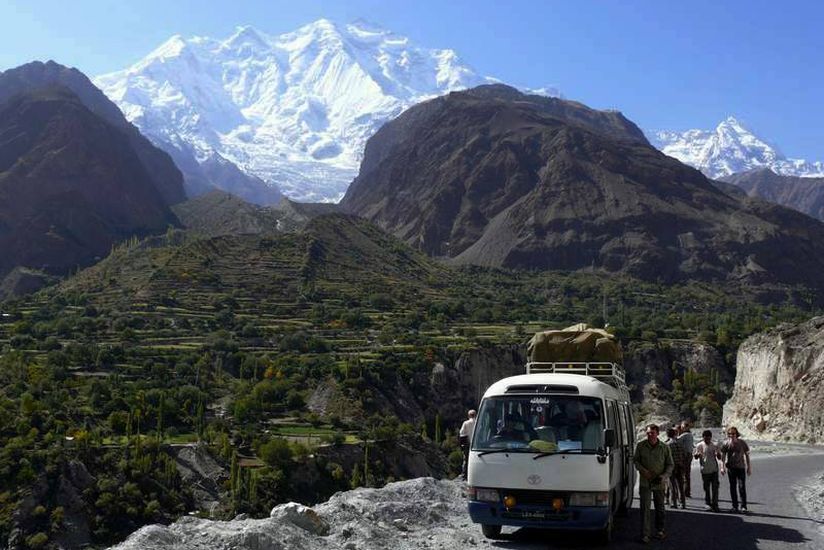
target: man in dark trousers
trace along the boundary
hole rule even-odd
[[[651,424],[646,427],[646,440],[639,442],[636,447],[634,459],[634,464],[640,474],[639,487],[641,514],[641,541],[647,544],[650,540],[651,529],[650,514],[651,510],[650,500],[654,501],[656,538],[662,539],[666,537],[665,526],[665,502],[664,491],[675,464],[668,446],[659,441],[659,426]]]
[[[678,438],[687,454],[686,463],[684,467],[685,472],[684,483],[686,497],[691,498],[691,464],[693,456],[695,443],[693,435],[691,431],[691,423],[687,420],[683,420],[680,425]]]
[[[468,472],[468,457],[475,425],[476,410],[469,410],[467,413],[467,419],[461,426],[459,433],[459,442],[463,453],[462,472],[462,477],[467,480]]]
[[[722,457],[719,448],[712,440],[712,432],[709,430],[705,430],[702,435],[702,440],[696,447],[694,457],[699,460],[705,495],[705,509],[719,512],[718,501],[719,479],[719,461]]]
[[[677,508],[679,501],[682,509],[686,509],[685,500],[685,476],[689,473],[685,470],[687,462],[686,451],[681,440],[677,436],[677,432],[675,428],[669,428],[667,431],[668,440],[665,444],[669,447],[674,463],[674,468],[670,480],[671,503],[673,508]]]
[[[741,505],[740,511],[744,514],[748,514],[746,488],[746,477],[751,475],[752,471],[750,459],[750,450],[746,442],[742,440],[736,427],[727,428],[728,439],[721,445],[721,454],[723,459],[721,469],[721,475],[725,474],[725,466],[728,473],[733,513],[739,513],[739,493]]]

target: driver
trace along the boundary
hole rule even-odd
[[[563,413],[558,415],[552,420],[559,425],[562,438],[569,440],[580,440],[582,428],[586,424],[588,419],[580,402],[572,400],[565,402]]]
[[[504,416],[503,422],[496,435],[497,438],[528,442],[533,439],[537,439],[537,434],[533,434],[534,438],[529,432],[535,432],[523,420],[520,416],[513,413],[509,413]]]

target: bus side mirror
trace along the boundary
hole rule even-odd
[[[615,433],[614,429],[608,428],[603,430],[603,435],[604,443],[605,447],[613,447],[615,444]]]

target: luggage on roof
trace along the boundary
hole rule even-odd
[[[528,362],[607,362],[622,363],[622,349],[616,338],[603,329],[589,328],[586,324],[580,323],[561,330],[549,330],[536,333],[528,343]]]

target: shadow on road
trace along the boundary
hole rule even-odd
[[[797,530],[770,523],[763,523],[758,520],[759,513],[747,517],[726,513],[715,514],[688,510],[668,510],[666,521],[667,538],[663,541],[653,540],[649,546],[657,549],[702,550],[717,548],[734,548],[738,550],[757,550],[760,542],[779,541],[788,545],[809,542],[808,538]],[[579,533],[523,528],[504,536],[504,540],[495,541],[492,547],[517,549],[532,548],[589,548],[598,544],[594,537]],[[613,541],[608,548],[639,548],[640,526],[640,512],[634,508],[627,517],[617,519],[615,527]],[[763,517],[784,517],[764,514]]]

